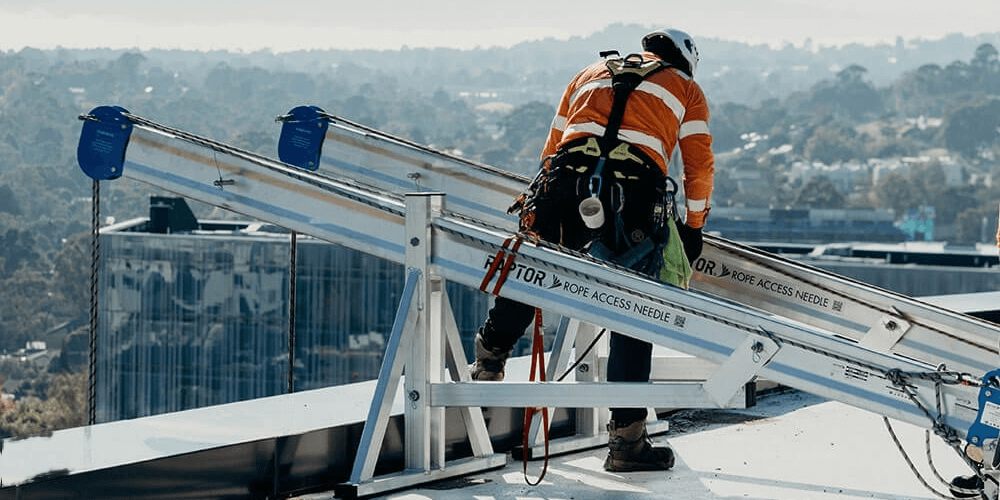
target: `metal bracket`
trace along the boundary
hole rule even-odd
[[[780,345],[770,338],[760,335],[750,334],[716,370],[706,381],[703,385],[705,391],[713,401],[721,407],[725,407],[744,388],[745,384],[755,378],[759,372],[777,353],[780,349]]]
[[[894,308],[892,308],[894,315],[886,314],[882,315],[877,323],[871,327],[865,335],[860,341],[860,345],[870,349],[882,351],[889,351],[910,329],[912,324],[902,318],[902,314]]]

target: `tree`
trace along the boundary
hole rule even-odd
[[[139,53],[127,52],[108,65],[108,72],[130,86],[137,87],[140,76],[140,72],[139,68],[147,61],[146,57]]]
[[[482,161],[486,164],[500,168],[513,164],[515,160],[515,152],[505,145],[501,145],[500,147],[489,149],[482,153]]]
[[[808,158],[828,164],[849,160],[860,156],[851,143],[853,132],[842,128],[834,128],[830,126],[821,125],[814,130],[811,136],[807,139],[803,153]]]
[[[846,87],[865,83],[863,79],[868,72],[867,68],[856,64],[853,64],[838,72],[836,76],[837,83],[839,86]]]
[[[946,90],[951,92],[968,90],[972,81],[973,71],[969,64],[963,61],[956,60],[945,67],[945,82],[948,84]]]
[[[985,92],[994,94],[1000,91],[1000,54],[992,44],[987,43],[981,45],[977,48],[973,59],[970,63],[971,67],[978,71],[979,75],[978,85],[979,89]]]
[[[947,185],[946,180],[946,175],[944,169],[940,163],[935,161],[935,162],[924,164],[918,164],[911,167],[908,175],[913,192],[913,196],[918,199],[923,201],[919,204],[928,205],[937,205]],[[945,200],[943,204],[951,203],[951,200]]]
[[[813,103],[829,106],[841,113],[857,119],[882,109],[881,95],[870,82],[864,79],[868,70],[862,66],[854,64],[838,72],[834,82],[824,81],[816,85],[813,90]]]
[[[956,221],[958,215],[968,210],[978,208],[981,203],[977,198],[978,192],[973,186],[966,185],[960,186],[944,187],[934,200],[926,203],[935,207],[935,222],[938,224],[950,224]]]
[[[984,223],[989,219],[982,209],[976,208],[972,208],[959,213],[955,220],[956,232],[955,238],[953,242],[957,244],[972,245],[982,241],[984,229]]]
[[[528,142],[536,142],[540,136],[543,140],[547,137],[552,118],[555,114],[555,109],[550,105],[535,101],[516,107],[500,121],[500,126],[503,132],[503,141],[514,151],[522,151]],[[533,152],[537,155],[541,150]]]
[[[891,107],[907,116],[940,116],[943,110],[948,109],[948,102],[942,97],[946,96],[947,85],[945,81],[945,71],[941,66],[932,63],[923,65],[913,71],[908,72],[903,75],[893,84],[889,93],[892,97]]]
[[[91,267],[93,263],[92,250],[92,236],[88,233],[79,233],[67,238],[63,243],[62,248],[53,260],[53,290],[58,296],[58,300],[53,301],[54,308],[53,312],[67,318],[81,318],[87,316],[91,297],[90,283],[91,279]]]
[[[16,216],[22,213],[20,206],[13,191],[10,186],[4,185],[0,187],[0,212],[4,212]]]
[[[833,182],[823,175],[812,179],[802,187],[798,194],[794,203],[795,207],[802,207],[820,209],[838,209],[843,208],[845,202],[845,198],[837,189]]]
[[[970,64],[973,67],[989,70],[995,67],[1000,61],[1000,53],[991,43],[984,43],[977,48]]]
[[[46,393],[45,399],[34,397],[27,397],[17,401],[13,409],[0,413],[0,437],[25,437],[42,435],[55,431],[85,425],[87,421],[87,374],[60,374],[53,377]]]
[[[0,278],[12,272],[21,267],[36,264],[40,256],[37,251],[35,234],[28,230],[8,229],[0,239],[0,256],[5,260],[5,268],[0,270]]]
[[[52,311],[55,297],[50,290],[50,282],[46,275],[39,271],[20,267],[9,278],[0,280],[0,288],[4,300],[0,300],[0,329],[3,333],[0,337],[0,348],[16,349],[24,346],[27,341],[36,339],[55,323]]]
[[[969,157],[976,157],[979,152],[1000,140],[1000,99],[993,98],[981,103],[972,103],[957,108],[953,113],[946,117],[940,133],[943,137],[946,147]]]
[[[892,208],[898,216],[901,214],[905,214],[908,208],[914,205],[913,189],[907,176],[897,172],[889,172],[878,180],[871,192],[872,203],[876,207],[881,207]]]

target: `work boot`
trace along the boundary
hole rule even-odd
[[[609,452],[604,465],[605,470],[615,472],[647,471],[668,470],[673,467],[675,459],[672,449],[668,447],[653,447],[646,428],[646,423],[643,419],[619,428],[613,420],[608,423],[609,440],[608,444]]]
[[[504,378],[505,361],[512,355],[513,348],[505,350],[499,349],[491,349],[486,347],[481,328],[474,340],[476,361],[470,366],[470,375],[473,380],[484,381],[502,381]]]
[[[950,493],[957,498],[974,498],[979,497],[984,485],[983,481],[976,475],[960,476],[954,478],[950,484]]]

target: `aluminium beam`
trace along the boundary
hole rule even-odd
[[[908,297],[706,233],[703,255],[693,265],[692,289],[729,299],[767,312],[810,324],[859,342],[884,324],[909,325],[909,330],[892,330],[901,335],[885,348],[890,352],[951,370],[981,374],[991,370],[997,365],[997,352],[1000,329],[996,325]],[[330,125],[324,134],[318,169],[325,174],[348,177],[397,194],[413,189],[441,191],[448,196],[449,209],[511,232],[517,231],[516,219],[505,212],[512,199],[527,188],[528,178],[428,148],[332,115],[319,113],[316,118],[329,121]]]
[[[749,335],[764,334],[782,347],[758,373],[768,379],[924,427],[933,423],[886,378],[887,371],[933,372],[937,365],[866,348],[840,334],[713,295],[677,288],[608,264],[540,242],[528,242],[519,248],[515,265],[501,295],[667,347],[722,364],[739,349]],[[216,144],[203,144],[190,137],[146,129],[146,123],[140,123],[125,156],[126,175],[140,163],[156,174],[148,177],[153,185],[170,182],[168,190],[295,230],[400,262],[405,258],[405,212],[399,199],[376,189],[365,189]],[[511,233],[464,216],[457,216],[444,211],[430,219],[430,274],[477,288],[489,264]],[[431,383],[431,405],[509,405],[515,402],[501,390],[489,391],[477,383]],[[974,387],[945,386],[944,423],[964,431],[976,419],[976,409],[961,402],[976,400]],[[594,393],[552,384],[537,384],[538,389],[525,387],[523,396],[538,406],[557,401],[570,407],[593,406]],[[926,407],[935,408],[934,385],[918,380],[912,384],[917,398]],[[635,395],[634,406],[658,406],[631,388],[621,393]],[[976,361],[983,365],[995,365],[995,353],[976,352]],[[609,402],[627,404],[611,394]],[[571,395],[557,398],[556,388]],[[619,392],[605,384],[604,393]],[[942,362],[954,361],[944,352]],[[175,148],[159,147],[164,141]],[[191,144],[175,144],[177,139]]]

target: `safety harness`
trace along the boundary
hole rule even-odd
[[[615,50],[600,53],[612,77],[613,100],[604,134],[600,137],[586,137],[581,144],[569,144],[564,149],[567,154],[580,153],[597,157],[588,184],[590,197],[598,197],[603,189],[605,176],[614,181],[638,180],[638,174],[655,179],[658,187],[662,186],[663,201],[652,205],[653,215],[652,225],[654,232],[662,231],[662,226],[673,210],[673,195],[676,191],[676,184],[662,173],[657,164],[640,149],[618,138],[628,99],[632,92],[645,80],[657,72],[667,67],[661,60],[645,60],[640,53],[622,57]],[[621,197],[617,197],[609,196],[613,206],[618,199],[618,207],[611,206],[614,215],[616,247],[620,248],[623,237],[628,248],[625,252],[615,251],[609,248],[597,237],[590,243],[588,252],[596,257],[630,268],[659,248],[650,234],[638,240],[623,234],[623,222],[620,217]],[[618,168],[605,173],[605,167],[610,159],[618,165],[628,165],[631,169]],[[668,181],[672,188],[667,186]]]
[[[619,181],[652,180],[663,195],[663,201],[654,204],[652,225],[655,230],[661,230],[667,218],[673,214],[673,196],[677,189],[676,183],[662,172],[657,163],[639,148],[618,138],[629,96],[645,80],[657,72],[670,66],[660,60],[643,58],[641,54],[630,54],[624,57],[614,50],[599,53],[611,75],[613,94],[612,104],[603,136],[587,136],[573,141],[562,146],[556,154],[543,159],[537,175],[526,191],[519,196],[508,209],[508,213],[520,212],[521,231],[531,235],[535,220],[535,199],[546,189],[556,170],[567,169],[578,174],[589,175],[586,190],[591,197],[600,197],[603,189],[614,189]],[[656,248],[656,244],[647,237],[639,241],[629,241],[626,253],[616,253],[598,241],[590,243],[588,251],[594,256],[629,268]],[[621,237],[620,202],[617,206],[605,212],[615,215],[616,239]],[[607,194],[606,199],[621,200],[621,189],[619,185],[618,198],[613,192]],[[613,164],[618,168],[607,168]]]

